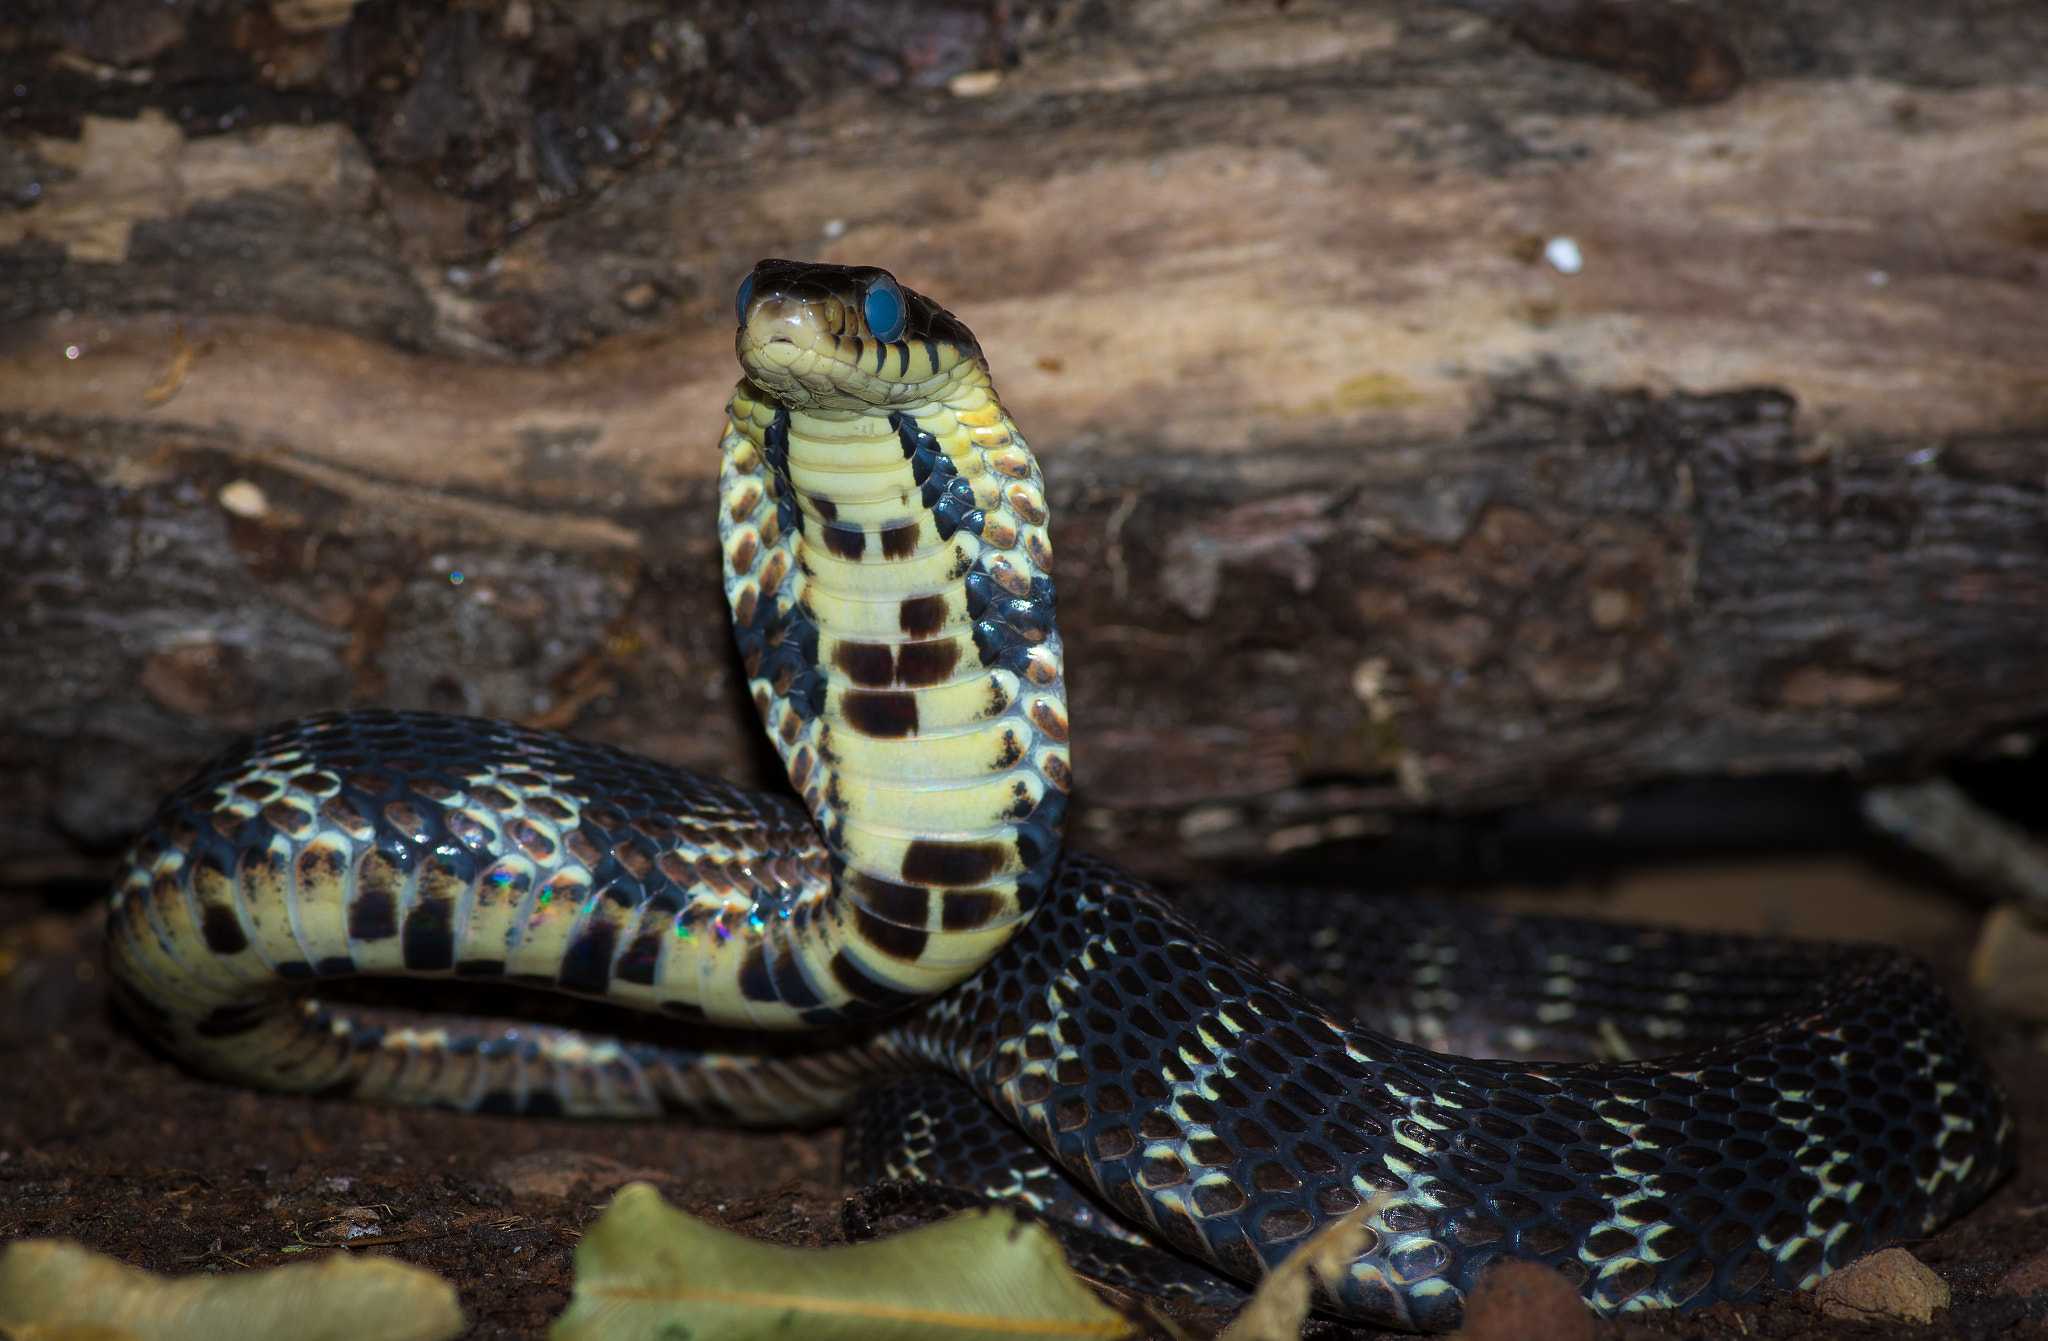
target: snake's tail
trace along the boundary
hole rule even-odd
[[[220,1079],[272,1089],[471,1111],[642,1119],[676,1111],[743,1125],[806,1125],[832,1120],[845,1110],[861,1080],[882,1065],[863,1042],[816,1046],[807,1038],[766,1038],[761,1046],[785,1048],[789,1055],[676,1047],[527,1022],[412,1011],[299,996],[253,954],[179,956],[172,947],[201,942],[186,901],[131,891],[115,901],[107,950],[115,986],[129,1010],[167,1049]]]

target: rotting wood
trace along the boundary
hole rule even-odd
[[[1814,7],[1767,17],[1729,6],[1494,5],[1506,24],[1428,4],[914,7],[854,42],[797,27],[802,6],[680,6],[603,31],[548,8],[294,7],[288,24],[174,6],[140,26],[18,27],[0,59],[52,72],[0,121],[0,452],[5,452],[0,879],[83,873],[199,755],[263,718],[352,703],[427,706],[563,725],[701,768],[770,778],[735,684],[713,569],[709,449],[730,377],[728,287],[760,253],[882,262],[957,309],[978,332],[1052,483],[1079,736],[1079,841],[1165,875],[1370,831],[1393,809],[1485,807],[1600,793],[1670,776],[1783,769],[1902,773],[1964,751],[2026,748],[2048,712],[2041,607],[2048,590],[2047,201],[2032,193],[2048,100],[2019,53],[2040,48],[2032,10],[1978,6],[1964,26],[1928,27],[1908,5]],[[201,87],[194,53],[240,65]],[[1584,261],[1575,274],[1546,259],[1567,235]],[[194,108],[239,86],[238,115]]]

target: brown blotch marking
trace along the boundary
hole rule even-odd
[[[1259,1237],[1268,1242],[1279,1242],[1305,1235],[1313,1226],[1313,1220],[1307,1211],[1298,1207],[1282,1206],[1270,1210],[1260,1217],[1257,1232]]]
[[[881,919],[864,908],[855,907],[856,930],[864,941],[886,956],[904,962],[916,962],[925,951],[929,935],[922,929],[901,926]]]
[[[718,896],[728,895],[748,885],[744,863],[723,861],[708,855],[696,859],[694,884],[700,884]]]
[[[450,969],[454,964],[453,923],[454,902],[446,897],[428,897],[423,894],[406,914],[402,932],[402,955],[405,968],[413,972],[435,972]],[[433,874],[430,870],[422,873],[422,884]]]
[[[1012,786],[1012,801],[1003,813],[1003,818],[1014,820],[1028,819],[1038,806],[1038,798],[1033,795],[1031,789],[1023,780],[1019,779]]]
[[[936,635],[944,626],[948,611],[948,603],[943,595],[933,594],[906,599],[899,605],[899,626],[904,633],[913,639],[927,639]]]
[[[1055,703],[1045,699],[1035,699],[1031,705],[1029,712],[1030,718],[1040,731],[1056,742],[1065,742],[1068,738],[1068,724]]]
[[[986,925],[1002,910],[1004,903],[1003,897],[990,891],[974,890],[948,891],[942,897],[942,928],[949,933],[979,929]]]
[[[423,841],[426,836],[426,826],[418,809],[407,802],[396,800],[385,803],[383,810],[384,818],[402,834],[413,841]]]
[[[867,535],[863,529],[829,522],[821,528],[823,542],[828,551],[848,561],[858,561],[864,553]],[[884,533],[885,552],[887,544],[887,533]]]
[[[231,904],[201,899],[201,929],[203,938],[209,950],[218,955],[231,956],[239,954],[248,948],[247,937]]]
[[[837,519],[838,511],[834,501],[822,495],[813,494],[811,501],[817,515],[822,521],[830,522]]]
[[[1096,1133],[1096,1159],[1122,1159],[1137,1149],[1137,1140],[1130,1135],[1130,1127],[1119,1126],[1107,1126]]]
[[[1002,745],[992,765],[993,769],[1000,770],[1012,767],[1023,757],[1024,751],[1023,746],[1014,730],[1005,730],[1002,737]]]
[[[917,522],[908,522],[886,528],[880,532],[881,547],[884,558],[893,560],[910,557],[915,553],[921,525]]]
[[[689,889],[695,884],[697,877],[696,868],[690,858],[682,853],[672,849],[662,851],[656,860],[656,866],[662,875],[680,888]]]
[[[874,915],[894,924],[922,929],[928,924],[930,895],[927,890],[863,875],[860,884],[862,906]]]
[[[302,836],[312,823],[312,816],[309,811],[283,800],[275,800],[263,806],[262,815],[277,830],[286,836],[296,838]]]
[[[1572,1239],[1570,1233],[1559,1225],[1540,1224],[1522,1228],[1516,1236],[1516,1247],[1522,1255],[1533,1258],[1546,1256],[1563,1250],[1571,1245]]]
[[[896,650],[895,683],[911,688],[926,687],[942,683],[952,674],[959,661],[960,649],[958,641],[951,639],[907,643]]]
[[[356,876],[357,896],[350,904],[348,914],[348,933],[351,940],[374,941],[390,939],[398,932],[398,904],[404,881],[404,874],[390,858],[379,852],[370,852],[358,865]]]
[[[1233,1181],[1198,1184],[1192,1191],[1190,1199],[1197,1214],[1206,1218],[1230,1214],[1242,1209],[1247,1200],[1245,1193]]]
[[[294,874],[303,897],[316,900],[338,895],[346,876],[346,864],[343,854],[338,848],[324,844],[315,844],[302,851],[294,862]]]
[[[321,802],[320,813],[327,821],[352,837],[360,839],[369,837],[374,831],[373,826],[359,808],[344,797],[336,795]]]
[[[587,868],[595,868],[602,859],[602,852],[591,838],[579,829],[570,831],[564,838],[563,847],[568,854]]]
[[[906,882],[928,886],[972,887],[984,884],[1000,872],[1008,855],[1006,845],[994,842],[954,842],[930,840],[914,840],[905,849],[901,873]]]
[[[834,648],[833,663],[855,685],[872,688],[884,688],[893,684],[895,675],[893,650],[889,645],[857,642],[841,642]]]
[[[1158,1189],[1177,1185],[1187,1180],[1188,1170],[1185,1164],[1176,1156],[1169,1152],[1147,1157],[1140,1169],[1139,1180],[1147,1189]]]
[[[612,850],[612,854],[626,870],[639,880],[645,881],[651,876],[655,868],[653,859],[644,847],[628,839],[616,844]]]
[[[1011,485],[1004,495],[1009,504],[1024,520],[1033,525],[1043,525],[1047,518],[1047,514],[1041,502],[1026,485],[1020,483]]]
[[[855,691],[844,692],[839,699],[840,710],[851,728],[870,738],[899,739],[916,734],[919,723],[916,694],[902,691]]]
[[[534,861],[544,863],[553,860],[557,849],[554,842],[538,827],[523,819],[516,819],[505,827],[505,833],[524,854]]]

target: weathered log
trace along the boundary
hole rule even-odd
[[[1731,5],[1505,6],[1498,21],[1431,5],[929,8],[892,27],[806,30],[806,6],[685,6],[609,28],[517,0],[503,9],[91,7],[92,20],[13,19],[2,72],[25,89],[0,122],[0,810],[7,881],[86,871],[200,755],[263,719],[351,703],[425,706],[542,721],[741,777],[771,776],[737,687],[717,588],[708,481],[727,386],[730,284],[758,254],[879,262],[956,309],[978,333],[1051,481],[1077,715],[1078,839],[1164,875],[1371,831],[1403,808],[1471,809],[1608,792],[1664,777],[1766,771],[1906,772],[1969,750],[2026,748],[2048,711],[2047,213],[2023,169],[2048,124],[2033,9],[1831,6],[1763,18]]]

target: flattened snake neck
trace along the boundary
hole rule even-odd
[[[1322,1302],[1341,1316],[1429,1331],[1456,1327],[1473,1283],[1505,1256],[1552,1262],[1601,1313],[1703,1304],[1809,1284],[1872,1246],[1925,1233],[1979,1198],[2011,1167],[2012,1125],[2001,1090],[1923,967],[1895,951],[1719,940],[1667,965],[1656,934],[1614,931],[1604,950],[1556,959],[1527,999],[1508,1000],[1507,1049],[1606,992],[1641,1036],[1685,1044],[1657,1060],[1583,1064],[1461,1057],[1372,1029],[1277,982],[1117,867],[1060,846],[1069,788],[1068,723],[1044,482],[970,332],[951,314],[878,269],[764,260],[741,288],[735,312],[742,378],[721,444],[720,543],[727,595],[752,697],[801,805],[548,732],[428,713],[341,712],[284,724],[215,759],[171,796],[135,844],[109,902],[109,961],[117,991],[141,1024],[197,1069],[246,1084],[478,1110],[648,1116],[677,1109],[758,1123],[829,1118],[876,1072],[924,1069],[955,1077],[1121,1224],[1250,1283],[1331,1218],[1358,1212],[1369,1242]],[[321,981],[370,973],[547,986],[705,1025],[843,1031],[818,1048],[692,1048],[482,1020],[382,1016],[303,994]],[[1486,950],[1389,921],[1368,939],[1402,948],[1386,969],[1440,1007],[1483,995]],[[1662,976],[1646,996],[1627,966],[1655,962]],[[1430,1006],[1411,1033],[1445,1042]]]

